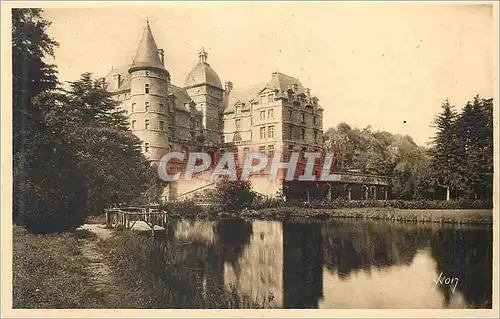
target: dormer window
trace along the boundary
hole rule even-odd
[[[145,94],[149,94],[150,92],[150,86],[147,82],[145,85],[144,83],[144,90]]]

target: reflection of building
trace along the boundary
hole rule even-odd
[[[295,226],[291,224],[267,221],[253,221],[253,233],[250,242],[243,252],[242,256],[237,263],[230,264],[226,263],[224,267],[224,281],[227,289],[236,288],[239,293],[249,295],[261,303],[265,298],[272,297],[271,306],[286,308],[316,308],[322,295],[322,258],[320,226],[312,224]]]
[[[253,232],[249,244],[244,248],[241,258],[235,263],[226,263],[224,266],[224,282],[227,289],[235,288],[239,292],[251,296],[259,301],[271,294],[274,298],[272,304],[282,306],[283,302],[283,232],[281,222],[257,221],[253,221]]]

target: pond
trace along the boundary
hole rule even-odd
[[[239,220],[199,221],[171,219],[166,230],[155,236],[154,255],[155,273],[176,296],[175,307],[182,308],[220,308],[222,303],[211,302],[228,293],[249,300],[260,307],[305,309],[310,308],[352,309],[369,308],[385,309],[396,308],[491,308],[492,296],[492,275],[493,233],[491,227],[455,226],[442,226],[435,224],[397,223],[377,221],[341,220],[314,222],[289,222],[254,220]]]

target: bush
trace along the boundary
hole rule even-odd
[[[86,192],[83,181],[83,177],[78,170],[75,159],[66,149],[63,145],[56,141],[46,141],[41,138],[33,141],[20,155],[17,162],[23,168],[18,171],[15,177],[14,200],[14,211],[16,223],[24,225],[28,231],[35,233],[47,233],[62,232],[84,224]]]
[[[203,213],[203,208],[198,205],[192,201],[188,200],[183,201],[169,202],[159,207],[161,210],[165,210],[184,217],[195,217]]]
[[[241,181],[243,180],[234,181],[222,180],[217,183],[215,191],[213,200],[218,203],[220,203],[223,207],[231,212],[238,211],[245,207],[250,207],[256,195],[251,189],[251,183],[248,181]]]

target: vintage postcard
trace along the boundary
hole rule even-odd
[[[8,317],[442,317],[498,317],[498,139],[498,3],[487,2],[58,2],[2,2],[2,317]]]

